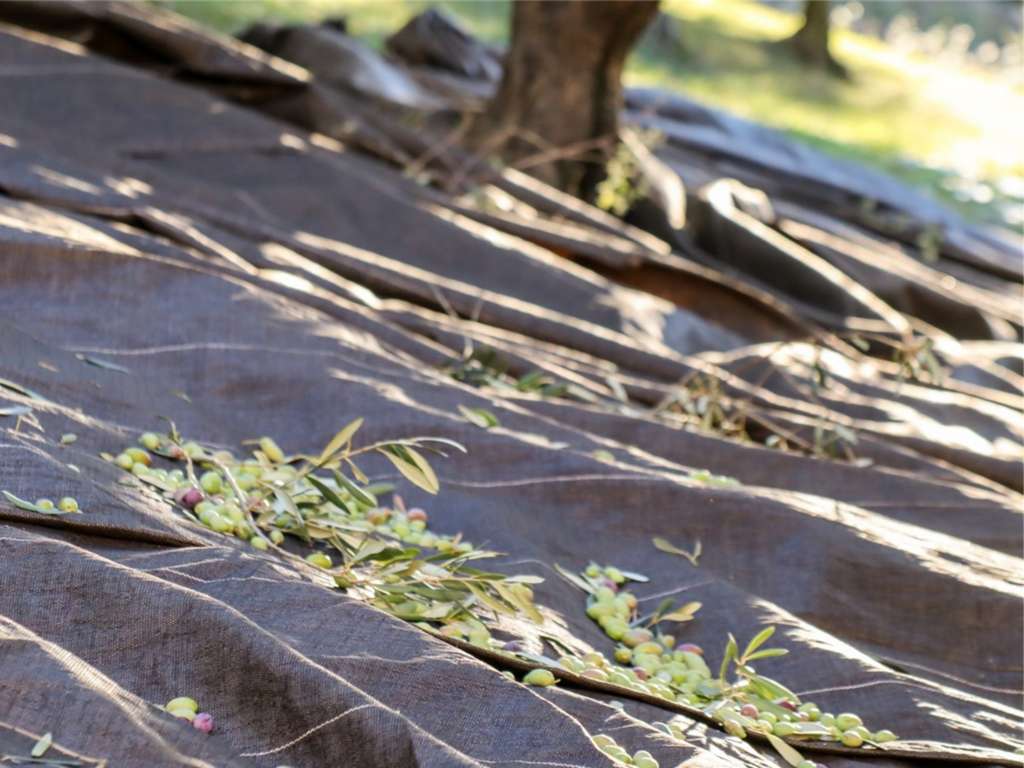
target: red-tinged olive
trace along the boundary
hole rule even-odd
[[[195,729],[207,734],[212,732],[214,728],[214,721],[213,716],[209,713],[203,712],[195,715],[192,721],[192,724]]]

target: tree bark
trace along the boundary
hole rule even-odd
[[[567,192],[588,197],[603,174],[604,162],[615,147],[623,95],[621,77],[627,54],[657,12],[658,0],[522,0],[513,4],[511,44],[505,59],[503,77],[496,95],[472,129],[471,142],[482,155],[499,154],[507,163],[521,162],[531,174]]]
[[[800,29],[786,41],[798,58],[813,67],[840,77],[847,77],[846,69],[835,60],[830,51],[830,17],[831,5],[830,0],[806,0],[804,14],[804,23]]]

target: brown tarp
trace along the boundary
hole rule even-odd
[[[75,495],[85,514],[49,519],[0,503],[0,754],[25,755],[42,732],[53,731],[56,752],[114,766],[610,766],[587,735],[608,732],[631,750],[648,749],[666,766],[777,766],[766,744],[738,741],[695,717],[683,742],[650,727],[674,711],[579,681],[541,690],[506,681],[499,661],[456,647],[348,597],[275,557],[192,524],[151,492],[118,483],[119,471],[101,458],[172,417],[184,434],[228,446],[268,433],[291,451],[314,451],[356,415],[366,417],[363,440],[426,434],[458,439],[469,451],[437,464],[443,489],[435,499],[403,485],[403,496],[429,509],[433,526],[508,553],[496,568],[543,576],[536,600],[582,642],[608,653],[611,643],[583,613],[583,595],[552,570],[606,561],[651,576],[637,593],[648,607],[670,592],[704,603],[700,614],[677,633],[717,658],[728,631],[745,638],[772,622],[791,654],[771,662],[771,674],[832,711],[854,711],[903,737],[890,755],[848,750],[814,756],[834,768],[1022,764],[1020,278],[1013,246],[885,183],[884,214],[905,198],[910,225],[945,227],[938,257],[922,259],[907,224],[862,217],[860,178],[824,170],[774,134],[772,155],[724,139],[737,125],[694,118],[664,93],[656,114],[670,140],[661,155],[695,189],[691,226],[656,238],[509,171],[487,188],[518,201],[503,212],[420,185],[393,166],[428,143],[391,104],[373,104],[342,78],[325,84],[302,69],[143,5],[0,4],[0,378],[43,396],[45,402],[0,388],[0,410],[27,404],[38,423],[0,415],[0,487],[22,497]],[[712,377],[756,419],[811,442],[816,424],[840,425],[857,433],[856,461],[835,461],[702,432],[652,408],[697,372]],[[467,343],[496,350],[517,375],[539,368],[590,393],[584,400],[470,388],[445,374]],[[927,332],[953,373],[941,386],[904,380],[886,356],[866,357],[841,334],[866,328],[881,336]],[[418,80],[431,100],[464,103],[485,87],[469,75],[380,60]],[[209,737],[156,707],[185,693],[218,719]],[[652,536],[703,544],[698,567],[652,548]],[[464,420],[459,405],[492,410],[502,426],[486,431]],[[702,468],[739,479],[737,487],[709,487],[691,475]],[[366,465],[375,478],[393,478],[387,465]],[[759,206],[749,187],[766,190],[771,207]],[[818,369],[828,371],[829,387],[810,386]]]

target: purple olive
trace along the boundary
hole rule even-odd
[[[204,500],[204,495],[198,488],[190,487],[176,492],[175,497],[181,505],[189,509],[193,509],[198,504]]]
[[[196,714],[192,721],[192,724],[194,728],[204,733],[211,733],[214,728],[214,721],[213,717],[210,713],[203,712]]]

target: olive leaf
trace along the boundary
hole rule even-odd
[[[38,393],[8,379],[0,378],[0,388],[7,389],[26,397],[44,402],[50,402]]]
[[[11,416],[21,416],[32,412],[33,410],[31,407],[23,405],[13,405],[15,406],[0,407],[0,416],[10,417]]]
[[[30,753],[32,758],[37,758],[42,757],[52,744],[52,733],[47,731],[36,743],[33,747]]]
[[[726,672],[730,663],[737,657],[738,651],[738,647],[735,638],[730,632],[720,668],[719,675],[719,680],[724,680]]]
[[[348,507],[338,494],[320,480],[310,473],[307,477],[308,482],[316,488],[324,498],[343,512],[347,513],[351,512]]]
[[[773,648],[769,649],[765,649],[745,656],[745,662],[750,662],[758,659],[778,657],[788,654],[789,650],[780,648]]]
[[[377,497],[365,488],[361,488],[344,476],[341,472],[335,471],[334,476],[337,483],[348,491],[356,501],[363,505],[372,507],[377,505]]]
[[[786,687],[774,680],[761,675],[754,675],[749,678],[749,683],[754,692],[763,697],[772,701],[783,699],[797,703],[800,701],[798,696]]]
[[[20,509],[48,515],[63,515],[67,513],[55,507],[51,509],[41,507],[35,504],[22,499],[3,489],[3,494],[11,504]]]
[[[132,373],[129,369],[117,364],[98,358],[86,355],[76,352],[75,357],[79,360],[88,364],[102,369],[114,371],[126,374]]]
[[[663,537],[654,537],[652,540],[653,545],[659,550],[667,553],[681,556],[687,559],[692,565],[697,566],[702,550],[701,542],[697,539],[694,549],[692,553],[677,547]]]
[[[593,593],[596,589],[588,581],[575,574],[554,562],[553,567],[557,573],[562,576],[565,580],[589,594]]]
[[[684,605],[680,608],[674,611],[665,614],[660,617],[660,621],[669,621],[684,622],[692,620],[697,611],[702,607],[702,603],[698,602],[691,602]]]
[[[364,419],[360,417],[354,420],[340,430],[329,442],[322,451],[315,463],[318,467],[324,464],[341,449],[350,443],[355,434],[363,424]]]
[[[498,418],[491,412],[485,409],[479,408],[470,408],[459,404],[458,409],[465,419],[471,423],[484,429],[489,429],[496,426],[501,426]]]
[[[394,465],[403,476],[415,485],[431,494],[436,494],[439,489],[439,483],[435,474],[421,454],[414,449],[404,445],[392,444],[384,447],[380,450]]]
[[[775,626],[768,626],[751,639],[743,653],[741,659],[748,660],[751,654],[755,651],[775,633]]]
[[[779,737],[767,732],[766,735],[767,739],[783,759],[791,766],[795,768],[803,762],[804,758],[798,751]]]

